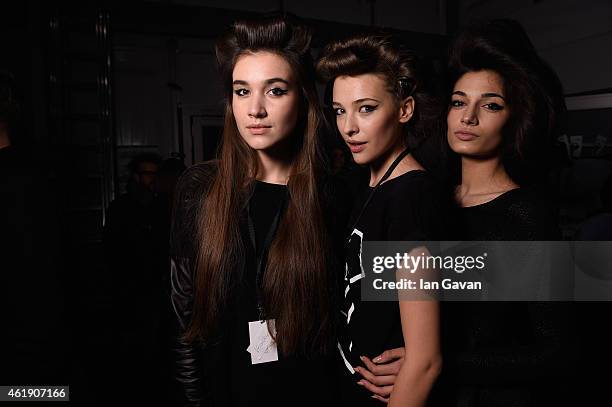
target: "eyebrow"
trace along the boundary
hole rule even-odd
[[[505,101],[505,99],[502,95],[492,92],[489,92],[481,94],[482,97],[496,97],[500,98]],[[465,93],[461,91],[455,91],[451,94],[455,95],[459,95],[462,96],[467,97],[466,93]]]
[[[358,104],[369,100],[374,101],[378,103],[380,103],[380,101],[374,98],[362,98],[352,102],[352,104]],[[332,104],[342,106],[342,104],[338,102],[333,101]]]
[[[279,82],[283,83],[287,85],[291,84],[285,79],[278,77],[274,77],[276,78],[272,78],[265,80],[265,84],[270,84],[278,82]],[[248,82],[243,80],[234,80],[232,85],[248,85]]]

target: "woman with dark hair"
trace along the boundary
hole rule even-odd
[[[450,48],[449,69],[450,100],[447,117],[447,137],[450,148],[458,155],[461,168],[460,181],[454,192],[457,205],[454,215],[458,240],[487,241],[557,240],[560,236],[555,217],[555,208],[545,191],[545,181],[550,169],[548,156],[559,129],[564,107],[560,84],[555,74],[537,54],[523,29],[518,23],[508,20],[496,20],[471,26],[456,37]],[[570,370],[573,356],[568,333],[573,310],[562,304],[526,302],[445,303],[445,342],[449,344],[445,356],[447,370],[444,374],[446,405],[479,406],[485,405],[506,406],[550,405],[565,399],[563,380]],[[543,254],[527,250],[515,258],[515,267],[543,258]]]
[[[225,121],[219,160],[192,166],[182,176],[176,189],[171,242],[172,303],[178,320],[179,335],[176,352],[176,376],[185,404],[237,406],[270,405],[311,405],[322,400],[334,400],[335,382],[328,355],[334,336],[332,308],[335,291],[330,262],[329,224],[324,218],[325,205],[322,195],[321,147],[317,138],[320,114],[309,47],[311,37],[307,28],[286,18],[273,18],[257,21],[236,23],[216,45],[216,53],[226,93]],[[323,382],[318,392],[307,391],[306,384],[315,375]]]
[[[363,185],[353,207],[346,249],[346,263],[342,294],[344,299],[341,308],[342,327],[338,345],[340,355],[343,405],[358,406],[388,401],[391,406],[423,406],[441,367],[439,346],[438,305],[436,301],[407,301],[381,302],[361,302],[361,287],[365,277],[361,262],[361,252],[364,241],[404,241],[435,240],[440,234],[440,203],[433,180],[411,153],[415,146],[434,131],[440,105],[429,91],[429,83],[418,57],[385,35],[362,35],[328,44],[317,64],[318,73],[327,84],[338,131],[350,149],[355,163],[369,168],[369,182]],[[405,362],[397,375],[387,375],[377,382],[380,386],[392,387],[390,398],[370,393],[366,384],[373,366],[372,359],[387,349],[401,347],[406,346]]]
[[[461,158],[461,180],[455,191],[455,198],[461,209],[463,222],[460,227],[466,238],[477,240],[551,240],[559,237],[551,204],[531,186],[542,187],[549,173],[552,145],[561,125],[561,119],[565,109],[559,79],[537,54],[520,24],[510,20],[497,20],[486,24],[474,25],[457,36],[450,49],[449,66],[450,103],[447,118],[449,147]]]
[[[552,70],[540,59],[525,32],[518,23],[506,19],[472,25],[460,33],[452,43],[450,50],[447,131],[448,144],[460,162],[459,184],[454,190],[457,206],[453,218],[456,224],[455,240],[553,240],[559,237],[554,207],[543,191],[549,165],[547,149],[561,128],[565,109],[559,80]],[[569,304],[528,302],[462,303],[444,303],[442,310],[442,326],[445,367],[436,390],[437,400],[443,406],[520,406],[564,404],[572,394],[574,387],[569,381],[576,358],[572,332],[574,311]],[[524,258],[515,258],[517,268]],[[396,351],[396,357],[401,357],[401,351]]]

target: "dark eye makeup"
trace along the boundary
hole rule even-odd
[[[284,95],[288,93],[288,91],[289,90],[277,87],[275,88],[273,88],[268,91],[271,95],[276,96],[280,96]]]
[[[362,113],[370,113],[374,111],[375,111],[378,106],[376,105],[362,105],[359,110]]]

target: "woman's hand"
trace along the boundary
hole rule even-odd
[[[386,351],[372,360],[364,356],[359,357],[366,367],[359,366],[354,368],[363,378],[357,383],[373,393],[372,397],[382,402],[387,403],[394,386],[397,375],[404,361],[405,349],[402,347]]]

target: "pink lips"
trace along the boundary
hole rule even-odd
[[[267,132],[271,127],[271,126],[262,125],[256,124],[258,125],[253,125],[247,126],[247,128],[251,134],[256,135],[261,135]]]
[[[479,137],[475,134],[470,132],[464,131],[455,131],[454,133],[457,138],[463,141],[470,141],[475,139]]]
[[[364,150],[367,143],[368,142],[347,142],[348,145],[351,151],[351,153],[355,154],[360,152]]]

